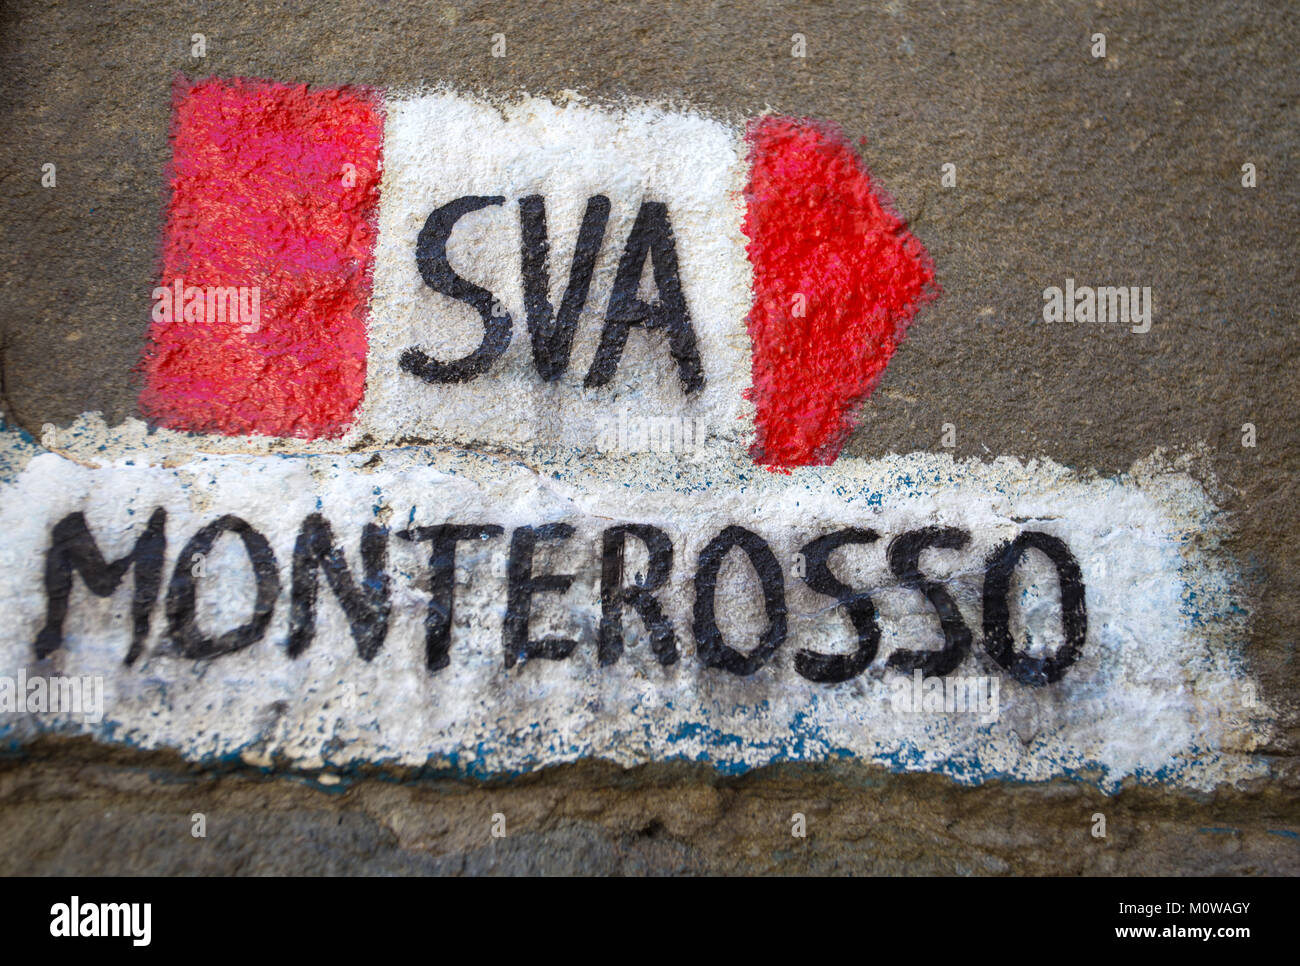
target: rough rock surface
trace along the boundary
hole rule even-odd
[[[1268,778],[1205,795],[1135,786],[1108,798],[1082,781],[959,787],[945,779],[852,765],[784,766],[726,779],[700,767],[579,764],[489,785],[417,775],[366,775],[330,788],[261,769],[200,770],[168,755],[123,752],[82,741],[41,741],[0,764],[0,869],[6,872],[617,872],[1288,873],[1300,871],[1296,632],[1300,587],[1294,539],[1298,526],[1294,285],[1299,32],[1285,4],[1218,3],[1158,9],[1144,3],[840,4],[389,3],[368,9],[347,4],[161,4],[149,10],[114,1],[4,7],[0,39],[0,116],[5,120],[0,312],[4,413],[35,434],[98,409],[111,425],[137,414],[134,368],[147,330],[164,192],[170,84],[174,72],[392,86],[444,82],[487,93],[670,96],[742,117],[771,109],[828,119],[866,140],[864,157],[934,258],[944,296],[928,307],[896,354],[846,453],[866,457],[938,447],[943,423],[957,427],[956,456],[1038,456],[1108,475],[1157,450],[1198,451],[1230,514],[1253,617],[1246,659],[1281,718]],[[1042,289],[1066,281],[1152,286],[1156,314],[1151,332],[1041,325]],[[40,187],[41,164],[58,163],[58,188]],[[790,836],[791,813],[807,815],[808,838]],[[192,813],[207,815],[207,839],[190,837]],[[940,165],[956,164],[957,187],[940,188]],[[792,33],[807,37],[807,58],[790,57]],[[1091,57],[1090,36],[1106,33],[1107,57]],[[207,57],[190,58],[193,33],[206,34]],[[491,57],[492,34],[506,33],[508,56]],[[1092,838],[1093,813],[1107,815],[1108,837]],[[1241,165],[1258,168],[1258,187],[1242,188]],[[506,838],[490,837],[493,813],[505,815]],[[1245,422],[1258,428],[1256,447],[1240,445]]]

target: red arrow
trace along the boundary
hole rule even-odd
[[[833,463],[854,425],[855,410],[874,388],[919,306],[939,293],[929,255],[900,218],[889,209],[849,141],[834,125],[804,119],[764,116],[748,125],[750,171],[744,232],[751,240],[746,249],[754,271],[754,304],[748,322],[753,349],[753,384],[747,395],[755,404],[757,437],[752,451],[755,460],[776,467]]]

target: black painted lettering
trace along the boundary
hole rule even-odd
[[[36,658],[42,659],[61,647],[74,572],[80,575],[89,590],[100,597],[108,597],[114,592],[128,569],[134,568],[134,592],[132,602],[133,633],[125,664],[131,665],[142,652],[148,634],[151,614],[159,592],[166,545],[165,529],[166,510],[159,506],[153,511],[145,528],[128,554],[110,563],[105,560],[89,530],[83,512],[68,514],[54,526],[44,568],[44,586],[46,598],[45,622],[35,641]]]
[[[571,654],[578,643],[572,639],[549,637],[539,640],[531,640],[529,629],[533,596],[540,592],[565,593],[575,579],[575,575],[533,574],[533,558],[538,541],[566,541],[574,532],[573,526],[566,523],[552,523],[534,527],[519,527],[512,532],[507,571],[507,610],[503,630],[505,667],[510,668],[518,661],[532,658],[563,659]]]
[[[360,586],[354,581],[341,547],[335,545],[331,526],[320,513],[313,513],[305,518],[300,528],[293,553],[290,624],[288,654],[296,658],[311,645],[315,632],[318,585],[317,570],[323,570],[327,583],[348,618],[352,635],[362,660],[370,661],[383,645],[387,633],[390,610],[390,584],[387,566],[387,529],[366,523],[361,536],[361,554],[364,576]]]
[[[732,525],[720,532],[701,552],[695,578],[694,633],[700,658],[709,667],[720,668],[737,675],[749,675],[758,670],[778,649],[787,636],[787,608],[784,591],[784,577],[778,561],[767,543],[756,534],[740,526]],[[760,580],[768,622],[756,647],[747,655],[726,644],[717,623],[715,609],[716,584],[723,560],[732,549],[737,547],[744,551]]]
[[[399,537],[416,542],[428,542],[430,546],[430,599],[425,620],[425,661],[429,671],[436,672],[450,665],[450,643],[454,612],[454,588],[456,545],[459,541],[483,540],[502,535],[502,526],[489,524],[444,525],[417,527],[398,533]]]
[[[585,381],[587,387],[603,386],[611,379],[622,357],[630,327],[640,326],[648,330],[666,329],[671,357],[676,361],[681,381],[687,394],[698,391],[704,384],[703,369],[681,284],[674,239],[665,203],[643,201],[621,257],[597,351]],[[637,297],[647,254],[651,261],[659,300],[649,305]]]
[[[820,683],[833,683],[847,680],[860,674],[873,660],[878,650],[880,635],[873,601],[869,593],[856,591],[845,584],[832,573],[828,564],[829,555],[842,546],[853,544],[861,545],[874,543],[879,537],[874,530],[862,528],[846,528],[813,540],[801,549],[806,565],[805,581],[811,589],[821,594],[835,598],[847,611],[857,635],[857,648],[852,654],[822,654],[804,649],[795,654],[795,669],[803,678]]]
[[[573,338],[579,316],[586,302],[595,264],[602,245],[610,208],[609,198],[599,195],[590,197],[580,228],[566,290],[558,312],[553,318],[553,308],[549,298],[549,248],[544,199],[539,195],[532,195],[519,200],[523,246],[522,271],[527,325],[531,338],[534,363],[539,374],[546,382],[558,379],[568,368]]]
[[[455,223],[466,214],[486,207],[504,204],[504,197],[465,196],[448,203],[431,213],[417,240],[416,256],[417,266],[425,283],[435,291],[466,303],[478,311],[484,323],[484,335],[479,347],[469,355],[449,363],[434,360],[419,348],[409,347],[403,353],[399,362],[401,368],[430,383],[452,383],[469,381],[487,370],[509,345],[513,324],[509,313],[502,309],[491,292],[462,278],[451,268],[447,255],[447,243]]]
[[[902,585],[922,592],[938,614],[944,638],[944,647],[938,651],[898,649],[889,655],[889,667],[909,672],[920,669],[926,677],[947,675],[957,668],[969,652],[973,634],[963,620],[955,601],[942,585],[923,576],[919,568],[920,553],[929,548],[963,549],[969,541],[969,532],[954,528],[927,527],[902,534],[891,542],[888,552],[890,568]]]
[[[168,636],[175,644],[181,656],[193,659],[212,658],[249,647],[261,639],[270,623],[280,586],[275,557],[265,537],[238,516],[227,514],[200,529],[182,549],[169,585],[166,601]],[[256,595],[252,614],[249,621],[214,638],[207,637],[198,629],[196,615],[195,557],[207,556],[218,538],[225,532],[239,536],[251,563],[256,583]]]
[[[603,536],[601,590],[601,618],[598,640],[599,664],[608,665],[617,662],[623,651],[623,619],[624,603],[630,604],[638,614],[650,635],[652,650],[661,665],[668,666],[677,661],[679,656],[672,624],[654,593],[665,584],[672,569],[673,548],[669,537],[660,529],[649,525],[627,524],[606,529]],[[636,537],[648,550],[647,573],[630,586],[624,586],[626,543],[628,536]]]
[[[1078,658],[1086,638],[1087,626],[1085,591],[1080,569],[1073,555],[1063,541],[1046,533],[1028,531],[994,549],[986,563],[983,599],[984,646],[990,655],[1017,680],[1027,684],[1042,685],[1057,681]],[[1064,638],[1062,646],[1051,657],[1035,657],[1015,651],[1015,643],[1011,635],[1008,596],[1012,576],[1023,554],[1032,547],[1049,558],[1057,570],[1061,600],[1061,616]]]

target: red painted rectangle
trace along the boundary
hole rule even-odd
[[[173,95],[171,190],[150,340],[142,364],[145,380],[140,409],[158,425],[172,429],[233,435],[270,435],[312,439],[338,436],[347,428],[363,394],[366,379],[367,313],[376,234],[382,136],[381,94],[366,88],[314,88],[243,79],[211,79],[192,84],[178,80]],[[229,311],[230,289],[236,290],[234,319]]]

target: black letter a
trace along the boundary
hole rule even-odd
[[[612,291],[605,325],[595,357],[585,380],[587,388],[604,385],[610,380],[622,356],[630,326],[638,325],[648,329],[667,328],[670,351],[679,368],[679,374],[685,391],[689,394],[702,388],[704,381],[701,362],[681,286],[674,240],[665,203],[643,202],[622,255]],[[660,300],[649,306],[637,296],[647,253],[651,260]]]

